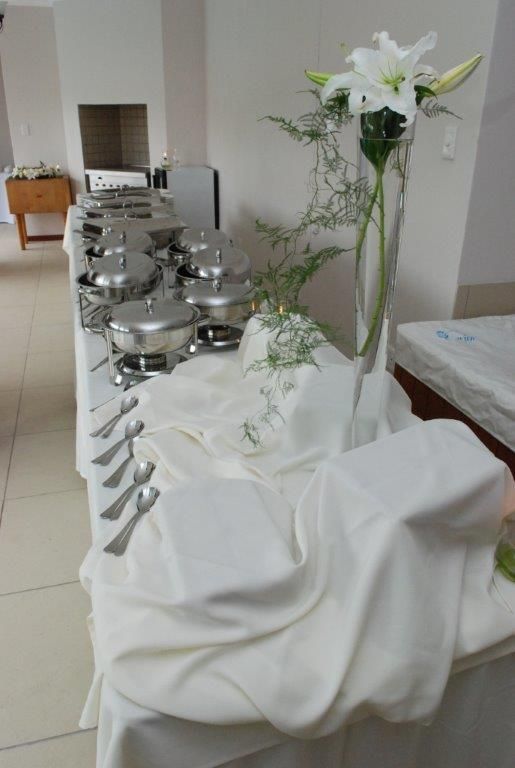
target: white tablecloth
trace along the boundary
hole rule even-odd
[[[435,391],[508,447],[515,451],[515,315],[450,320],[444,322],[432,321],[403,324],[397,328],[396,362],[418,379]]]
[[[340,766],[356,768],[377,764],[399,768],[444,768],[448,765],[456,768],[494,765],[498,768],[511,768],[512,750],[507,739],[500,739],[498,734],[509,727],[514,715],[514,683],[507,675],[512,663],[509,657],[499,658],[513,650],[513,643],[507,642],[485,654],[475,656],[472,641],[468,663],[477,665],[451,677],[442,705],[432,726],[392,725],[371,717],[321,740],[310,741],[288,738],[268,724],[222,727],[195,723],[160,714],[136,704],[116,691],[104,678],[92,691],[88,711],[95,711],[95,696],[99,695],[99,747],[97,764],[99,768],[146,768],[172,765],[176,768],[197,768],[222,765],[243,768],[296,768],[300,766]],[[113,492],[102,488],[100,482],[113,468],[94,468],[89,462],[99,445],[86,437],[92,426],[89,408],[113,395],[113,388],[108,384],[105,368],[91,375],[87,371],[106,353],[100,337],[86,336],[77,324],[76,333],[78,421],[78,465],[88,484],[94,538],[102,538],[109,523],[98,519],[98,514],[113,498]],[[74,278],[79,270],[79,249],[72,243],[73,216],[69,216],[65,245],[70,254],[70,271]],[[498,660],[481,664],[490,658]],[[469,615],[475,606],[468,606]]]

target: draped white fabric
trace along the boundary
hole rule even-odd
[[[321,464],[294,510],[283,496],[258,481],[214,478],[168,491],[142,520],[126,557],[120,560],[93,550],[83,569],[83,579],[93,595],[98,666],[118,691],[140,705],[178,717],[215,725],[267,721],[282,732],[298,737],[319,737],[373,713],[394,722],[430,720],[440,702],[457,648],[464,579],[476,593],[472,601],[481,607],[481,592],[491,580],[493,547],[500,520],[515,499],[511,475],[460,422],[435,421],[416,426]],[[487,627],[477,618],[474,638],[460,639],[476,651],[514,639],[515,617],[503,606],[495,603],[496,623]],[[474,550],[490,547],[489,569],[471,579],[466,568],[477,563]],[[492,614],[492,598],[485,592],[484,600]]]
[[[370,717],[317,740],[289,739],[266,723],[247,726],[217,727],[181,720],[142,708],[121,695],[105,681],[102,690],[102,714],[98,736],[98,768],[224,768],[416,768],[513,768],[513,746],[510,737],[515,719],[515,677],[513,673],[514,656],[505,657],[452,676],[448,684],[443,701],[431,726],[389,723],[377,717]]]

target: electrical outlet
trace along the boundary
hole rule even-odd
[[[22,136],[26,137],[31,135],[30,124],[26,123],[22,123],[20,126],[20,131]]]
[[[448,125],[445,129],[444,134],[444,138],[442,150],[442,157],[445,159],[452,160],[455,158],[457,133],[458,129],[456,125]]]

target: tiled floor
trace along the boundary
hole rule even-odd
[[[86,624],[90,601],[78,582],[78,568],[90,542],[89,519],[85,484],[74,468],[75,414],[73,346],[67,257],[56,242],[31,244],[26,252],[20,251],[14,226],[0,224],[0,471],[0,693],[0,768],[95,768],[95,731],[79,732],[78,722],[92,674],[92,659]]]

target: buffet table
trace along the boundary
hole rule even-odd
[[[169,768],[201,768],[225,766],[229,768],[297,768],[302,765],[320,768],[367,768],[377,764],[384,768],[443,768],[448,765],[457,768],[485,767],[512,768],[513,752],[509,734],[515,713],[515,682],[513,678],[513,653],[515,649],[515,586],[505,582],[497,586],[483,576],[491,571],[493,546],[491,536],[479,546],[471,539],[469,566],[465,571],[463,589],[467,599],[462,599],[455,643],[455,650],[452,654],[452,638],[435,639],[437,652],[440,641],[442,648],[441,666],[434,669],[434,681],[420,680],[416,683],[408,676],[392,677],[391,683],[379,682],[383,673],[397,664],[397,656],[388,660],[385,652],[390,642],[399,647],[409,640],[410,611],[420,614],[417,605],[420,600],[421,618],[431,602],[438,609],[438,599],[452,601],[452,573],[458,577],[457,560],[449,550],[447,562],[442,552],[441,570],[443,575],[449,567],[448,595],[420,579],[420,573],[395,573],[396,559],[386,558],[382,566],[386,571],[385,583],[392,579],[403,596],[405,616],[381,615],[386,603],[380,593],[374,598],[369,591],[370,617],[366,613],[367,603],[361,606],[361,633],[373,618],[383,618],[377,625],[370,625],[365,636],[355,635],[357,657],[369,647],[374,661],[366,667],[364,683],[370,690],[373,699],[375,687],[379,695],[374,706],[352,708],[352,715],[343,727],[331,727],[336,715],[332,710],[333,702],[327,707],[327,717],[317,720],[305,714],[305,722],[295,710],[300,703],[299,692],[292,698],[290,707],[281,705],[282,689],[277,689],[277,701],[269,697],[267,686],[273,690],[274,674],[261,675],[255,684],[265,688],[262,712],[277,709],[274,718],[276,723],[284,718],[285,728],[277,727],[257,712],[252,723],[252,703],[239,691],[237,679],[228,687],[226,674],[215,673],[209,695],[200,692],[188,700],[188,680],[191,673],[195,679],[193,665],[187,665],[167,684],[167,675],[172,672],[178,659],[172,659],[170,668],[163,666],[161,676],[156,665],[166,660],[164,645],[145,661],[136,663],[135,689],[128,684],[118,685],[124,660],[130,663],[131,650],[118,654],[119,663],[110,658],[110,646],[132,641],[140,643],[158,636],[164,607],[182,600],[186,610],[188,594],[187,571],[170,576],[164,568],[173,569],[182,563],[184,552],[161,561],[158,555],[167,533],[166,527],[174,515],[165,515],[163,510],[139,525],[138,544],[126,560],[102,554],[101,547],[113,533],[113,523],[99,518],[100,511],[110,504],[119,492],[103,488],[101,482],[113,470],[91,464],[91,459],[101,450],[99,442],[87,436],[99,422],[89,410],[119,393],[108,381],[105,365],[93,373],[89,372],[105,355],[105,346],[101,337],[83,333],[77,308],[75,316],[76,332],[77,396],[78,413],[77,432],[77,463],[79,471],[87,479],[94,544],[82,571],[83,582],[92,593],[94,610],[91,623],[92,638],[95,646],[97,670],[81,723],[82,727],[93,727],[98,721],[98,768]],[[340,488],[341,470],[351,474],[357,480],[360,474],[366,485],[370,476],[369,490],[363,496],[354,488],[356,510],[360,503],[368,504],[367,493],[373,498],[374,486],[386,505],[389,495],[394,500],[399,481],[380,485],[381,476],[387,480],[407,473],[405,481],[405,497],[399,503],[409,517],[412,504],[417,504],[417,478],[409,469],[410,462],[415,467],[417,458],[413,446],[420,445],[420,456],[430,457],[443,434],[463,445],[463,461],[458,457],[454,468],[449,469],[444,455],[435,464],[436,474],[431,483],[434,499],[428,499],[426,514],[444,515],[435,527],[433,548],[437,547],[438,537],[447,524],[461,526],[459,508],[463,504],[463,515],[467,516],[474,505],[467,495],[467,485],[459,480],[466,477],[466,465],[477,463],[478,498],[501,499],[504,486],[502,467],[479,448],[463,427],[458,428],[436,425],[427,429],[420,426],[409,410],[409,403],[396,383],[391,382],[390,418],[385,420],[384,443],[390,440],[388,433],[395,433],[379,464],[378,458],[383,450],[379,442],[355,452],[339,455],[333,452],[334,459],[328,463],[322,462],[314,476],[324,483],[325,493],[318,494],[316,484],[312,486],[315,499],[326,500],[325,514],[329,515],[325,534],[321,519],[319,530],[305,536],[335,536],[337,542],[343,540],[337,532],[338,517],[333,515],[337,507],[333,504],[327,504],[331,482]],[[229,578],[226,599],[217,592],[209,568],[217,565],[209,562],[209,546],[205,562],[206,584],[198,583],[198,589],[214,590],[211,604],[207,592],[204,597],[208,613],[198,615],[200,633],[205,622],[214,621],[218,611],[229,610],[233,606],[256,610],[262,621],[261,605],[272,614],[278,610],[284,596],[282,582],[287,583],[287,571],[277,582],[271,581],[265,588],[265,592],[257,591],[258,584],[255,580],[268,571],[271,580],[274,567],[281,569],[289,562],[280,549],[274,550],[274,530],[266,532],[266,525],[251,532],[258,519],[266,520],[267,510],[265,502],[271,489],[263,490],[258,498],[252,499],[252,488],[257,486],[249,481],[248,475],[242,474],[237,482],[243,483],[241,497],[246,499],[245,509],[234,519],[234,530],[210,526],[209,510],[204,510],[195,495],[201,487],[186,487],[185,508],[192,513],[185,518],[185,526],[171,530],[170,547],[179,546],[182,539],[194,548],[198,545],[201,551],[203,536],[213,548],[213,559],[217,548],[227,546],[225,557],[228,565],[232,557],[241,569],[233,572],[242,579],[241,588]],[[308,641],[301,628],[295,636],[296,627],[303,622],[299,616],[299,621],[291,627],[291,640],[284,648],[284,669],[290,668],[300,650],[299,685],[315,663]],[[64,246],[70,256],[70,272],[73,300],[76,301],[74,286],[77,274],[82,271],[80,238],[72,233],[76,226],[76,209],[70,209],[65,237]],[[136,591],[118,619],[119,633],[115,625],[105,634],[111,610],[105,600],[125,584]],[[324,613],[320,614],[319,658],[315,662],[320,664],[326,649],[328,660],[338,631],[344,632],[352,613],[349,607],[349,620],[340,626],[329,624],[323,631]],[[436,478],[442,475],[451,486],[455,482],[456,511],[450,513],[443,503],[438,506]],[[339,400],[346,398],[343,390],[333,404],[327,397],[323,403],[330,413],[319,424],[312,420],[312,438],[314,444],[325,429],[330,430],[331,415],[338,413]],[[327,694],[331,687],[331,674],[324,679],[316,675],[300,694],[307,706],[316,701],[316,688]],[[162,692],[167,700],[166,706],[181,715],[166,714],[166,708],[144,704],[145,679],[158,690],[162,680]],[[205,486],[211,489],[211,500],[220,515],[223,509],[216,501],[216,495],[234,489],[237,475],[232,475],[230,481]],[[444,647],[454,656],[451,676],[438,708],[438,679],[445,681],[448,671],[444,659]],[[342,382],[351,381],[344,361],[329,356],[326,361],[328,371],[334,370]],[[418,536],[424,528],[424,515],[420,519],[400,548],[397,556],[400,563],[413,538]],[[420,684],[426,695],[431,690],[430,716],[413,716],[413,711],[425,712],[423,695],[416,704],[414,693]],[[222,705],[216,706],[218,700],[233,701],[240,701],[232,722],[226,722]],[[402,689],[406,683],[406,701],[411,700],[411,716],[428,724],[405,722],[403,698],[395,688]],[[216,352],[217,365],[222,370],[226,361],[237,367],[239,352]],[[160,381],[151,386],[134,387],[131,392],[166,392],[166,377],[159,377]],[[351,568],[353,559],[362,553],[362,549],[350,548],[340,566],[338,560],[331,567]],[[302,417],[316,415],[316,404],[308,398],[301,399],[300,412]],[[231,548],[231,538],[237,534],[250,547],[245,557],[240,558],[238,548]],[[256,671],[273,658],[266,646],[254,658]],[[313,508],[313,502],[302,493],[297,512],[300,519]],[[184,371],[198,371],[201,376],[210,366],[200,356],[193,365],[185,364]],[[350,513],[346,535],[350,545],[360,533]],[[431,669],[428,645],[419,656],[420,669]],[[146,603],[149,585],[138,584],[137,578],[150,579],[156,592],[150,603]],[[169,631],[164,623],[164,633],[159,636],[173,644],[181,629]],[[382,544],[381,537],[370,543],[369,557],[374,547],[375,556],[379,558]],[[247,657],[243,656],[242,679],[253,671]],[[263,642],[273,642],[280,634],[269,629],[263,636]],[[102,448],[114,443],[121,435],[116,429],[110,439],[101,442]],[[356,681],[349,667],[348,692],[355,690]],[[357,578],[352,590],[344,599],[357,598],[359,591]],[[291,485],[287,490],[296,503],[299,499],[298,488]],[[384,642],[377,645],[370,642],[377,633],[384,635]],[[195,574],[199,561],[192,549],[191,566]],[[139,600],[141,604],[131,627],[131,611]],[[313,581],[310,577],[299,593],[310,592]],[[244,652],[233,637],[234,657]],[[129,506],[119,522],[121,526],[133,510]],[[186,523],[190,523],[192,534],[198,541],[184,539],[189,533]],[[280,534],[286,541],[290,534],[287,523]],[[391,723],[373,714],[389,712]],[[345,658],[348,636],[339,646]],[[318,387],[317,381],[307,376],[308,387]],[[403,446],[406,453],[400,464],[398,452]],[[434,633],[429,624],[420,637]],[[329,601],[324,610],[331,612],[336,606]],[[160,613],[152,614],[152,600],[157,612],[159,594]],[[110,408],[109,404],[98,412],[104,417]],[[387,701],[396,702],[397,709],[388,709]],[[369,467],[376,467],[377,482],[370,472]],[[379,525],[385,514],[381,512],[375,519]],[[477,515],[484,514],[483,506],[478,504]],[[419,593],[412,590],[411,582],[418,584]],[[213,624],[213,631],[222,631],[224,627]],[[166,591],[179,589],[179,593],[169,596]],[[232,664],[232,654],[228,653],[226,663]],[[514,490],[506,485],[507,498]],[[173,490],[167,492],[167,498],[174,499]],[[128,581],[124,571],[130,569],[131,575]],[[419,468],[422,477],[425,470],[422,462]],[[255,341],[255,337],[247,341],[249,348]],[[320,394],[328,393],[320,383]],[[183,429],[193,431],[184,421]],[[158,478],[167,479],[166,473],[162,472]],[[185,389],[188,381],[185,373],[183,380]],[[150,444],[158,444],[155,434]],[[431,546],[425,556],[430,561]],[[101,584],[102,572],[108,580]],[[345,596],[336,595],[337,603]],[[292,692],[296,683],[291,679]],[[337,498],[344,498],[338,490]],[[161,399],[160,408],[167,400]],[[385,530],[385,541],[390,536]],[[235,396],[234,407],[239,406]],[[217,664],[216,653],[212,663]],[[498,522],[493,521],[493,531]],[[249,616],[249,632],[252,623]],[[285,610],[290,610],[286,601]]]

